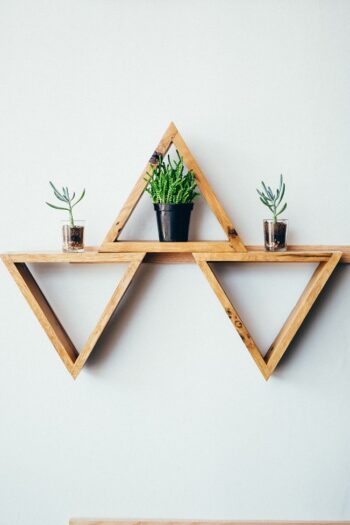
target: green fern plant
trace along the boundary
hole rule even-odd
[[[279,187],[274,194],[271,187],[266,185],[263,181],[261,182],[262,186],[262,191],[256,190],[259,196],[261,202],[272,212],[273,218],[273,222],[276,223],[279,215],[280,215],[285,211],[287,207],[287,202],[282,205],[282,201],[285,194],[285,184],[283,179],[283,175],[281,173]]]
[[[74,225],[73,208],[84,198],[85,194],[85,188],[82,193],[78,199],[74,201],[76,195],[74,191],[71,196],[67,187],[62,187],[62,193],[58,191],[58,190],[51,181],[49,183],[53,191],[56,198],[65,204],[65,207],[56,205],[46,202],[49,207],[59,210],[63,210],[68,212],[69,218],[69,223],[72,228]]]
[[[196,197],[200,195],[197,191],[197,185],[194,173],[191,170],[184,174],[184,167],[183,158],[176,149],[178,159],[171,161],[169,154],[166,163],[161,155],[159,156],[156,164],[151,166],[151,173],[147,172],[147,176],[146,180],[148,184],[145,190],[150,196],[154,204],[183,204],[192,203]]]

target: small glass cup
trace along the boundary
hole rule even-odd
[[[63,252],[73,252],[75,253],[84,252],[84,238],[85,220],[75,220],[73,227],[70,222],[66,220],[62,222],[62,231],[63,241],[62,248]]]
[[[276,251],[287,251],[287,226],[288,222],[287,219],[279,219],[275,223],[273,219],[266,219],[263,221],[264,229],[264,234],[265,250],[273,252]]]

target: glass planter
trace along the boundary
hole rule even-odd
[[[279,219],[275,223],[273,219],[267,219],[263,221],[264,227],[264,235],[265,249],[268,251],[287,251],[287,219]]]
[[[62,226],[63,244],[62,246],[63,252],[84,252],[84,235],[85,221],[79,220],[74,221],[74,226],[71,226],[70,221],[62,221]]]

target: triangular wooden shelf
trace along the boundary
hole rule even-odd
[[[1,257],[43,327],[71,375],[76,378],[92,351],[129,286],[142,262],[161,263],[197,263],[206,277],[264,377],[268,379],[276,367],[339,261],[350,264],[350,246],[291,246],[287,252],[262,252],[262,247],[252,246],[246,247],[240,238],[233,223],[225,211],[182,138],[175,125],[171,123],[159,143],[119,214],[99,248],[88,249],[83,253],[28,253],[6,254]],[[227,237],[227,241],[210,241],[170,243],[154,241],[119,241],[120,235],[143,193],[147,184],[145,177],[150,165],[155,163],[160,155],[165,155],[172,144],[179,150],[188,169],[193,169],[201,194],[221,225]],[[318,266],[302,295],[264,358],[229,300],[209,264],[221,261],[245,262],[318,262]],[[112,263],[125,262],[129,263],[128,269],[113,294],[96,326],[83,349],[79,354],[30,272],[26,264],[35,263]]]
[[[3,255],[2,259],[26,300],[48,336],[68,371],[75,380],[87,360],[127,290],[140,266],[145,255],[141,253],[133,254],[97,254],[87,252],[82,254],[23,254]],[[128,263],[127,269],[113,293],[96,325],[80,353],[76,348],[34,278],[27,265],[29,263],[75,263],[102,263],[107,262]]]
[[[75,379],[84,365],[133,279],[141,263],[197,263],[206,277],[264,377],[268,379],[276,367],[339,261],[350,264],[350,246],[331,246],[324,252],[321,245],[311,252],[308,247],[300,246],[300,251],[274,252],[265,252],[255,247],[249,247],[248,252],[190,253],[102,253],[92,248],[83,253],[16,253],[1,255],[2,259],[54,346],[70,374]],[[301,263],[319,263],[317,268],[298,302],[264,358],[260,352],[209,265],[213,262],[246,262],[257,263],[261,262],[276,263],[290,262]],[[96,326],[83,349],[79,354],[30,272],[27,265],[31,263],[61,263],[84,264],[119,263],[129,263],[128,268],[113,294]]]
[[[131,246],[138,246],[136,241],[128,243],[117,241],[120,235],[143,194],[147,184],[146,176],[152,164],[155,164],[160,156],[165,156],[172,144],[176,147],[183,159],[186,166],[189,170],[193,170],[201,195],[207,203],[219,222],[227,237],[228,241],[220,243],[220,247],[216,246],[208,241],[191,243],[191,251],[198,251],[221,250],[221,246],[227,244],[227,248],[233,251],[242,252],[247,251],[239,236],[233,223],[225,211],[203,173],[173,122],[171,122],[131,192],[120,212],[106,236],[100,248],[100,252],[110,252],[131,251]],[[140,243],[149,249],[145,250],[149,252],[167,251],[172,252],[184,250],[189,251],[189,243],[174,243],[144,242]]]
[[[289,253],[247,252],[243,254],[213,253],[193,254],[196,261],[225,310],[229,318],[255,362],[263,376],[267,381],[273,372],[298,331],[311,308],[336,267],[342,255],[342,252],[319,253]],[[263,356],[240,317],[237,311],[223,289],[209,263],[215,262],[274,262],[319,263],[316,269],[299,299],[265,356]]]

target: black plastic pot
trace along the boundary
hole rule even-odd
[[[179,242],[188,240],[188,235],[191,212],[193,208],[193,203],[186,204],[154,204],[154,208],[156,212],[159,240],[162,242]]]

